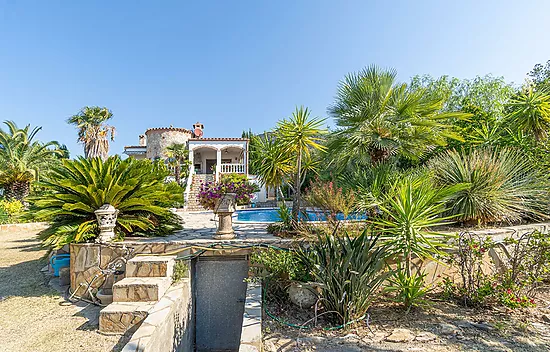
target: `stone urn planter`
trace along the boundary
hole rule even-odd
[[[103,243],[103,244],[111,242],[115,237],[114,228],[115,230],[118,215],[119,211],[109,204],[105,204],[94,212],[96,216],[99,227],[100,233],[95,241],[98,243]]]
[[[221,198],[217,199],[215,205],[214,209],[214,213],[218,215],[218,227],[217,231],[213,237],[216,239],[230,239],[235,238],[235,236],[232,224],[232,215],[236,209],[236,193],[225,193]]]
[[[318,300],[320,293],[320,288],[318,284],[307,282],[303,282],[293,281],[289,287],[287,291],[291,302],[301,308],[309,308],[313,306]]]

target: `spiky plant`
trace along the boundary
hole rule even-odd
[[[165,235],[180,228],[178,217],[168,209],[174,202],[182,201],[182,189],[174,183],[166,184],[163,181],[167,174],[163,165],[146,160],[137,160],[130,158],[123,160],[116,156],[103,160],[99,157],[91,159],[79,158],[75,160],[63,160],[62,165],[54,168],[48,178],[41,184],[47,191],[34,202],[34,215],[36,219],[51,221],[50,227],[40,233],[43,243],[57,248],[69,243],[85,242],[94,239],[98,234],[98,227],[94,211],[105,204],[110,204],[119,210],[115,231],[120,238],[128,234],[149,236],[156,235]]]
[[[515,130],[519,130],[527,134],[532,134],[537,141],[547,138],[550,127],[550,88],[542,88],[537,90],[532,86],[526,86],[524,90],[511,100],[509,104],[510,113],[506,118],[506,122]]]
[[[540,219],[547,218],[549,201],[548,199],[547,184],[529,160],[518,151],[511,149],[476,149],[467,153],[464,151],[450,150],[431,160],[428,164],[428,168],[432,169],[437,183],[444,186],[467,184],[466,188],[452,195],[448,200],[449,213],[457,216],[458,220],[475,224],[498,222],[514,223],[526,219]]]
[[[57,162],[58,156],[62,154],[59,148],[58,143],[53,141],[46,143],[40,142],[34,139],[42,127],[36,127],[30,130],[30,124],[21,129],[12,121],[6,121],[3,123],[7,126],[7,130],[0,129],[0,184],[4,189],[4,195],[6,199],[23,201],[28,195],[30,191],[31,182],[39,179],[40,175]]]

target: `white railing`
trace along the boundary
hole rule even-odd
[[[222,162],[220,172],[223,173],[237,173],[244,174],[246,170],[245,169],[245,164],[223,164]]]

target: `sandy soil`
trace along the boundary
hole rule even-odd
[[[36,232],[28,231],[19,232],[0,232],[0,350],[4,352],[21,352],[90,351],[119,351],[126,341],[122,336],[107,336],[97,333],[99,308],[93,305],[83,304],[76,305],[68,304],[59,293],[48,285],[47,278],[39,271],[47,264],[44,258],[47,252],[36,238]]]
[[[381,302],[372,307],[370,311],[369,329],[364,321],[346,330],[325,331],[321,328],[310,330],[301,330],[285,326],[264,315],[263,326],[265,352],[316,351],[335,352],[382,351],[438,351],[550,351],[550,292],[542,292],[535,308],[513,310],[505,308],[472,309],[463,307],[452,302],[440,300],[435,296],[428,307],[412,311],[407,314],[397,305],[391,302]],[[312,312],[279,302],[270,302],[268,306],[271,311],[288,322],[297,324],[302,323],[314,316]],[[402,342],[390,342],[392,334],[399,341],[399,337],[403,338]],[[326,322],[320,319],[319,325],[330,326]]]

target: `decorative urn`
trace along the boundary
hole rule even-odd
[[[235,236],[232,224],[232,214],[236,209],[236,193],[225,193],[222,197],[216,200],[214,211],[218,216],[219,219],[217,231],[214,236],[215,239],[230,239],[235,238]]]
[[[95,242],[102,243],[107,243],[112,241],[115,237],[114,228],[115,228],[119,211],[110,204],[105,204],[94,212],[96,216],[100,231],[100,233]]]

